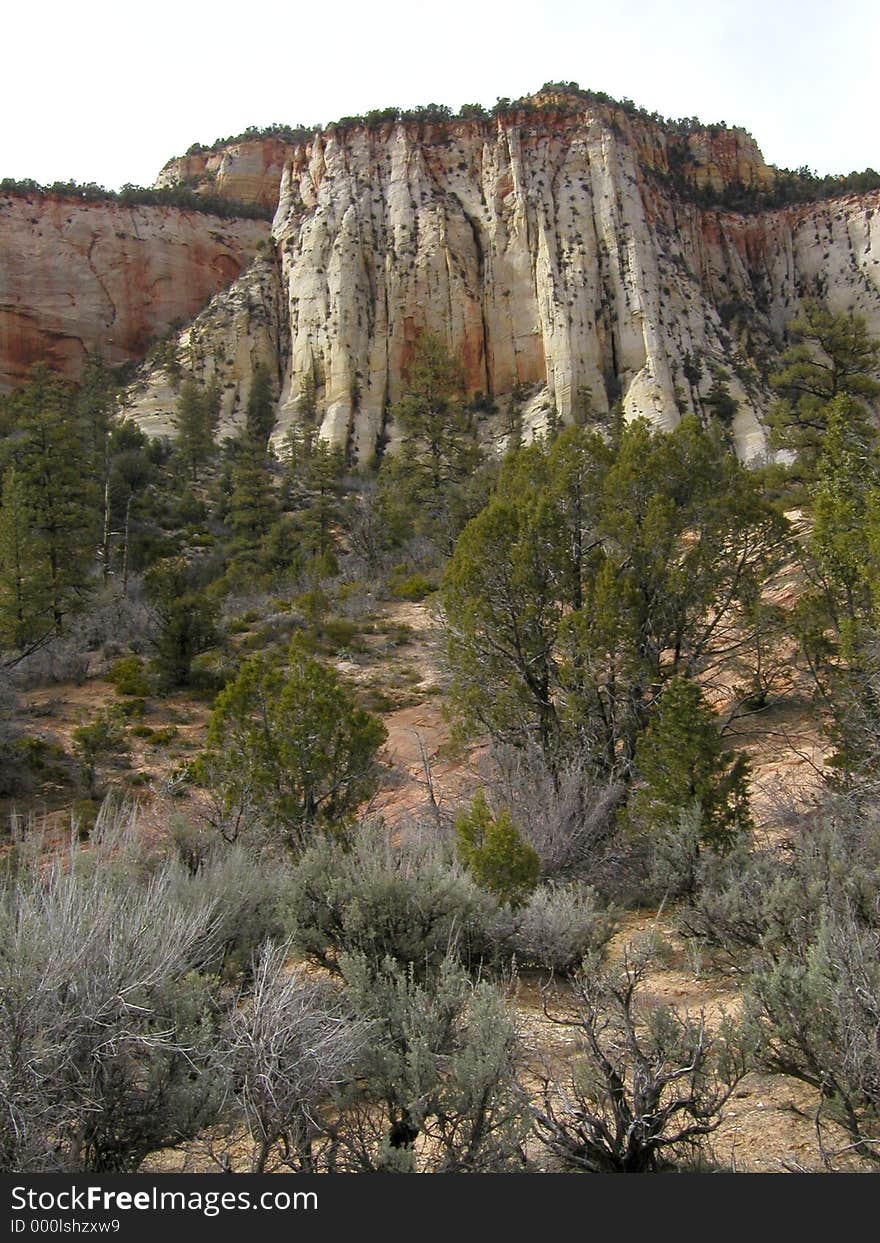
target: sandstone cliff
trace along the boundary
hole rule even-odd
[[[620,397],[628,418],[643,414],[669,428],[688,410],[700,410],[714,379],[721,376],[739,405],[732,432],[737,452],[746,460],[765,449],[762,419],[769,397],[765,376],[801,297],[821,296],[837,309],[860,311],[880,333],[880,193],[747,215],[698,205],[697,199],[733,187],[771,188],[776,177],[747,133],[723,128],[674,130],[626,110],[580,101],[575,109],[544,98],[541,110],[515,109],[497,118],[336,126],[287,151],[274,225],[276,273],[244,277],[243,291],[260,282],[272,291],[256,338],[230,310],[226,294],[199,319],[197,372],[206,376],[220,356],[230,390],[229,417],[247,386],[247,361],[278,342],[279,434],[301,415],[307,390],[316,391],[322,434],[365,460],[395,431],[388,421],[418,332],[438,332],[463,362],[469,388],[504,414],[516,402],[527,429],[540,427],[554,406],[565,419],[603,413]],[[251,197],[269,194],[280,155],[236,148],[204,170],[206,188],[230,187],[236,162],[254,171]],[[160,375],[134,396],[134,413],[167,430],[168,395]]]
[[[159,180],[254,204],[277,204],[270,245],[251,263],[269,226],[255,221],[224,220],[171,208],[137,208],[45,198],[0,199],[0,384],[17,383],[38,356],[75,375],[87,350],[99,348],[111,363],[137,356],[174,321],[191,321],[175,342],[176,360],[204,380],[217,375],[224,389],[222,433],[234,429],[257,361],[268,362],[277,388],[279,438],[315,399],[322,434],[363,461],[396,436],[391,413],[420,331],[439,333],[462,362],[471,395],[483,394],[484,434],[500,440],[517,416],[526,432],[540,428],[555,409],[565,419],[603,416],[618,399],[629,418],[642,414],[668,428],[690,409],[705,415],[708,390],[720,379],[738,404],[731,435],[745,460],[765,450],[763,419],[770,396],[766,381],[801,298],[822,297],[835,309],[861,312],[880,334],[880,192],[745,214],[706,204],[772,190],[778,177],[745,131],[686,123],[675,126],[611,103],[550,92],[533,107],[513,105],[495,116],[384,118],[335,125],[300,142],[255,136],[169,162]],[[128,395],[129,410],[153,434],[169,434],[178,376],[166,357],[145,370]]]
[[[156,187],[181,185],[235,202],[274,208],[277,204],[281,175],[293,148],[281,140],[268,138],[236,141],[215,150],[206,150],[169,160],[157,176]]]
[[[255,255],[258,243],[268,236],[269,224],[256,220],[223,219],[170,207],[140,207],[38,195],[0,195],[0,392],[24,380],[33,362],[44,361],[76,380],[88,354],[97,350],[112,365],[143,357],[151,340],[174,324],[188,322],[214,294],[231,283]]]
[[[140,378],[126,390],[125,411],[151,436],[174,436],[172,417],[183,372],[194,373],[204,385],[217,378],[221,389],[219,438],[233,434],[241,428],[254,368],[259,362],[267,365],[277,399],[280,394],[289,350],[285,304],[280,286],[279,269],[273,255],[258,257],[237,282],[214,298],[206,309],[174,339],[172,351],[164,350],[162,361],[145,368]]]

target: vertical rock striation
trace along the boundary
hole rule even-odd
[[[270,244],[227,289],[268,231],[258,222],[189,217],[181,211],[7,201],[4,211],[22,218],[10,233],[20,250],[0,272],[0,318],[7,375],[40,350],[71,370],[92,341],[113,361],[134,355],[149,335],[196,311],[206,295],[221,290],[176,341],[178,362],[204,380],[217,375],[224,389],[222,432],[234,429],[257,361],[269,362],[277,387],[278,434],[316,408],[322,434],[363,462],[396,437],[392,413],[420,332],[438,333],[462,362],[470,394],[482,396],[485,436],[500,438],[516,414],[527,433],[540,428],[555,410],[564,420],[603,416],[620,400],[627,418],[642,415],[669,429],[689,410],[706,417],[708,392],[720,380],[738,404],[731,431],[736,451],[746,460],[765,451],[763,417],[771,397],[766,380],[802,298],[821,297],[835,310],[859,312],[880,335],[880,191],[747,214],[705,205],[772,192],[779,176],[743,130],[664,122],[610,103],[553,91],[490,118],[423,117],[340,123],[301,141],[255,136],[169,162],[159,180],[250,203],[277,203]],[[170,432],[176,379],[166,360],[145,371],[128,396],[132,414],[156,435]]]
[[[438,332],[463,363],[469,389],[502,403],[527,390],[526,415],[536,422],[554,406],[564,419],[605,412],[620,397],[627,417],[643,415],[671,428],[686,410],[698,409],[716,374],[724,375],[740,407],[733,431],[738,452],[748,459],[764,447],[761,419],[768,397],[757,345],[778,338],[803,295],[820,295],[840,309],[859,310],[880,331],[880,257],[876,194],[748,216],[701,207],[675,190],[674,168],[688,186],[768,185],[773,177],[749,138],[738,131],[694,134],[676,148],[660,126],[600,107],[575,113],[525,112],[493,121],[390,125],[325,132],[292,152],[284,173],[274,226],[287,302],[291,347],[280,411],[283,423],[296,416],[310,376],[317,391],[324,435],[336,444],[350,441],[360,458],[371,453],[383,433],[419,331]]]

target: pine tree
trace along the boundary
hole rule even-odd
[[[713,381],[708,393],[703,401],[706,406],[725,432],[730,430],[739,407],[737,402],[731,394],[728,385],[722,377],[716,376]]]
[[[375,791],[375,754],[387,735],[381,722],[359,706],[353,691],[337,672],[311,657],[297,640],[293,640],[286,673],[259,656],[248,661],[218,697],[209,724],[203,765],[207,778],[222,797],[229,811],[244,806],[265,817],[292,846],[302,846],[306,835],[316,828],[341,829],[363,798]]]
[[[880,457],[875,446],[866,445],[852,416],[853,398],[841,394],[826,407],[827,427],[816,466],[812,498],[813,522],[801,552],[808,585],[793,610],[792,626],[836,750],[832,763],[847,772],[876,767],[876,747],[871,740],[880,736],[880,696],[877,676],[878,622],[880,615]]]
[[[866,444],[877,436],[870,422],[870,410],[880,394],[880,342],[869,335],[864,317],[834,313],[817,302],[806,302],[802,313],[788,326],[795,343],[783,355],[784,368],[771,376],[771,384],[781,397],[770,410],[771,442],[775,447],[789,449],[798,455],[797,472],[806,478],[812,477],[828,425],[829,404],[839,396],[849,397],[847,416],[856,435]]]
[[[748,641],[746,607],[780,554],[787,527],[761,496],[756,480],[689,418],[671,434],[654,431],[642,420],[627,425],[616,450],[595,433],[568,427],[553,442],[530,445],[506,460],[494,499],[464,528],[443,578],[443,601],[448,622],[453,702],[465,727],[484,729],[502,743],[538,745],[552,767],[570,754],[587,755],[609,778],[629,780],[637,737],[649,722],[663,686],[675,677],[692,677],[734,645],[742,651]]]
[[[182,557],[161,560],[152,566],[145,577],[145,585],[156,618],[157,632],[154,640],[155,664],[164,687],[176,688],[189,682],[194,658],[214,645],[217,638],[217,605],[193,584],[193,570]]]
[[[3,478],[0,506],[0,646],[22,649],[35,640],[52,625],[51,600],[44,551],[35,530],[35,520],[21,476],[14,465],[8,468]]]
[[[246,419],[245,438],[265,448],[275,424],[275,407],[269,370],[265,363],[260,362],[254,368],[246,411]]]
[[[8,454],[17,467],[34,519],[34,533],[40,544],[45,564],[52,619],[59,634],[66,615],[84,601],[100,535],[102,504],[98,483],[102,473],[96,455],[93,432],[77,403],[75,390],[44,367],[36,367],[31,382],[12,396],[11,405],[16,433]]]
[[[521,906],[536,887],[540,874],[540,860],[534,848],[524,840],[514,824],[508,809],[503,808],[493,817],[483,792],[479,790],[469,810],[460,814],[455,823],[457,854],[478,884],[491,893],[500,903],[513,907]]]
[[[104,460],[111,431],[115,423],[118,404],[119,382],[111,369],[105,365],[97,353],[89,358],[76,391],[74,402],[77,418],[88,429],[95,461],[100,462]]]
[[[236,561],[254,563],[258,561],[266,539],[278,515],[278,508],[274,493],[272,477],[266,461],[265,448],[248,439],[240,447],[231,471],[232,490],[229,500],[228,518],[233,530],[233,547]]]
[[[643,829],[667,829],[678,824],[682,812],[696,807],[700,816],[702,841],[719,849],[729,849],[739,837],[751,828],[747,791],[748,763],[744,754],[727,754],[723,749],[716,716],[704,699],[701,689],[695,682],[676,677],[666,688],[656,714],[640,740],[636,752],[636,770],[643,783],[631,807],[631,821]]]
[[[393,523],[395,509],[407,509],[413,529],[437,541],[448,552],[466,520],[478,511],[485,499],[479,487],[482,458],[470,411],[466,408],[464,376],[460,365],[438,337],[424,332],[417,340],[411,362],[405,372],[405,394],[391,412],[401,431],[401,452],[384,462],[379,483]]]
[[[851,654],[861,645],[866,628],[872,628],[879,584],[870,541],[872,499],[880,486],[880,463],[876,453],[868,449],[857,429],[853,414],[854,399],[838,395],[826,408],[827,427],[816,469],[816,484],[813,494],[813,525],[807,541],[807,551],[811,561],[812,577],[823,598],[826,626],[832,625],[840,636],[843,652]]]
[[[299,398],[298,408],[304,427],[313,428],[318,421],[317,400],[317,388],[313,364],[310,359],[309,368],[305,374]]]
[[[193,482],[197,482],[200,470],[209,462],[215,451],[215,439],[219,422],[220,400],[221,394],[216,380],[203,390],[191,375],[181,385],[177,406],[172,418],[177,433],[176,440],[177,448],[185,465],[190,472]]]
[[[302,521],[305,546],[314,557],[324,559],[332,556],[335,544],[333,529],[339,517],[339,507],[343,489],[344,459],[340,449],[329,445],[327,441],[319,437],[315,439],[303,473],[303,484],[305,495],[305,504]]]

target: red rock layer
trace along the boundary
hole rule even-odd
[[[233,282],[254,256],[258,243],[268,236],[269,226],[265,221],[230,220],[168,207],[136,207],[55,197],[1,195],[0,200],[0,392],[23,382],[34,362],[45,362],[76,380],[88,355],[97,351],[111,365],[142,357],[155,337],[193,318],[212,296]]]

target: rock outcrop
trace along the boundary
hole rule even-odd
[[[388,413],[401,395],[406,366],[421,330],[439,333],[462,361],[469,390],[506,414],[516,403],[527,430],[540,426],[554,408],[564,419],[603,414],[620,398],[627,417],[643,415],[671,428],[686,410],[703,413],[711,385],[719,378],[739,405],[731,433],[738,452],[745,460],[763,452],[768,362],[782,345],[784,330],[804,296],[823,296],[835,309],[860,311],[880,333],[880,196],[876,193],[746,215],[699,205],[729,189],[771,191],[778,174],[765,164],[753,139],[740,129],[671,127],[625,109],[550,96],[527,108],[486,119],[340,125],[288,150],[273,229],[286,322],[278,428],[281,433],[316,395],[322,435],[368,459],[382,440],[395,440]],[[205,188],[229,187],[236,161],[267,169],[264,187],[250,186],[251,195],[266,195],[275,179],[279,151],[260,156],[237,145],[201,172]],[[216,331],[221,350],[228,353],[227,315],[220,305]],[[206,343],[214,331],[209,307],[198,330]]]
[[[285,303],[280,285],[280,272],[274,255],[258,257],[239,280],[212,300],[208,307],[161,352],[161,359],[145,370],[125,395],[125,412],[151,436],[174,436],[172,419],[183,373],[191,372],[205,385],[216,378],[222,394],[218,437],[233,435],[241,428],[254,369],[260,362],[268,368],[277,398],[284,380],[284,365],[289,353]]]
[[[24,381],[33,362],[45,361],[71,379],[78,379],[86,357],[97,350],[112,365],[143,357],[151,341],[174,325],[188,322],[215,293],[235,280],[269,234],[269,224],[259,220],[226,219],[166,206],[125,206],[112,202],[89,202],[56,196],[1,194],[0,199],[0,392]]]
[[[763,420],[771,396],[767,384],[790,322],[805,297],[820,297],[836,310],[860,312],[880,335],[880,191],[747,214],[709,205],[772,193],[779,179],[745,131],[687,123],[671,126],[627,108],[562,92],[488,116],[393,119],[377,113],[369,123],[339,123],[297,144],[265,137],[169,161],[161,178],[252,203],[277,202],[270,247],[179,336],[176,358],[204,381],[217,374],[224,390],[222,433],[235,428],[257,360],[269,363],[279,398],[276,435],[316,410],[322,435],[366,462],[382,444],[395,444],[393,413],[420,332],[438,333],[463,365],[469,391],[483,412],[485,436],[499,441],[517,420],[528,435],[556,412],[564,419],[601,418],[620,400],[627,418],[642,415],[669,429],[689,410],[706,417],[711,393],[722,384],[738,406],[730,431],[737,453],[747,461],[766,450]],[[61,361],[103,332],[116,349],[122,323],[140,324],[143,334],[186,313],[183,292],[227,284],[264,227],[254,222],[187,223],[186,214],[151,209],[138,227],[110,218],[99,240],[69,204],[45,207],[44,240],[21,243],[39,253],[17,260],[21,289],[43,286],[60,330],[39,339]],[[129,394],[129,410],[155,435],[169,432],[177,379],[164,362],[146,370]],[[72,281],[49,255],[78,230],[84,238],[74,247],[83,276]],[[115,277],[128,294],[107,293],[106,312],[93,313],[80,290],[90,280],[94,300]],[[164,254],[154,240],[138,251],[132,235],[164,233],[168,260],[139,267],[138,255]],[[137,314],[119,314],[126,297],[137,303]],[[87,308],[88,334],[81,333],[82,303]],[[104,249],[119,261],[98,262]]]
[[[234,202],[272,208],[277,206],[281,175],[293,148],[279,139],[266,138],[232,142],[215,150],[206,150],[171,159],[158,174],[156,187],[183,186]]]
[[[402,376],[419,330],[439,332],[463,362],[469,388],[501,403],[527,388],[532,398],[530,415],[554,405],[565,419],[579,416],[587,402],[600,415],[620,396],[628,417],[644,414],[667,428],[700,402],[716,374],[724,374],[740,407],[733,432],[739,452],[747,458],[762,448],[761,416],[768,397],[749,342],[779,333],[803,294],[818,293],[867,313],[880,329],[880,237],[871,199],[827,203],[752,217],[701,208],[675,190],[663,128],[599,109],[577,113],[525,113],[499,121],[328,133],[295,152],[285,172],[274,230],[289,304],[291,352],[281,414],[290,417],[310,376],[317,386],[323,434],[336,443],[351,439],[358,454],[368,454],[384,427],[388,409],[400,397]],[[690,135],[704,177],[772,178],[737,137],[722,131],[723,145]]]

